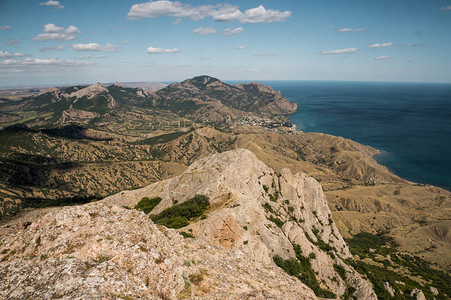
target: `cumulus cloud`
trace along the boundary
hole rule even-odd
[[[321,51],[316,54],[322,55],[337,54],[349,54],[356,53],[358,50],[355,48],[346,48],[344,49],[333,50]]]
[[[86,44],[73,44],[72,47],[74,50],[79,51],[92,51],[101,52],[99,51],[106,52],[117,52],[117,47],[109,43],[104,46],[102,46],[96,43],[88,43]]]
[[[143,3],[134,4],[130,9],[127,15],[128,19],[137,20],[145,18],[153,18],[161,16],[167,16],[179,18],[189,18],[193,20],[200,20],[210,16],[214,16],[215,14],[228,13],[237,9],[237,7],[232,5],[227,4],[209,5],[193,6],[190,4],[184,4],[180,2],[164,1],[151,1]]]
[[[242,45],[238,46],[236,46],[235,49],[246,49],[249,47]]]
[[[392,46],[394,44],[391,42],[387,43],[376,43],[369,46],[369,48],[380,48]]]
[[[10,58],[12,56],[9,52],[5,51],[0,51],[0,58],[2,59],[6,58]]]
[[[261,5],[258,7],[246,10],[244,13],[237,9],[233,12],[214,15],[212,19],[219,22],[236,21],[243,23],[260,23],[265,22],[269,23],[276,22],[280,22],[284,21],[291,16],[291,11],[286,11],[282,12],[278,10],[266,9]]]
[[[214,28],[210,27],[200,27],[195,29],[192,31],[198,35],[207,35],[216,34],[217,32],[218,31]]]
[[[240,33],[244,31],[244,28],[242,27],[238,27],[233,29],[227,28],[225,30],[224,35],[227,36],[228,36]]]
[[[58,9],[61,9],[65,7],[59,3],[61,2],[58,1],[50,0],[48,1],[39,3],[39,5],[43,6],[47,6],[54,7]]]
[[[451,5],[447,6],[445,6],[441,7],[441,10],[451,10]]]
[[[89,55],[84,55],[79,57],[79,59],[91,59],[92,55],[88,54]]]
[[[336,31],[339,32],[362,32],[367,30],[363,28],[351,29],[353,28],[342,28]]]
[[[21,42],[21,40],[19,39],[8,38],[8,39],[5,43],[7,44],[5,45],[9,45],[20,44]]]
[[[377,56],[379,57],[374,57],[374,60],[389,60],[393,58],[390,56]]]
[[[12,28],[13,27],[7,25],[5,26],[0,26],[0,30],[11,30]]]
[[[66,41],[75,39],[75,34],[77,33],[81,33],[78,28],[72,25],[71,24],[68,28],[64,29],[64,27],[59,27],[53,24],[49,23],[44,26],[44,32],[46,33],[42,33],[33,38],[33,40],[35,40],[43,42],[47,41],[52,40]]]
[[[286,11],[282,12],[278,10],[266,9],[261,5],[258,7],[246,10],[244,13],[238,9],[238,6],[227,4],[207,5],[193,6],[190,4],[184,4],[180,2],[164,1],[151,1],[143,3],[136,4],[131,7],[127,15],[128,19],[137,20],[147,18],[153,18],[161,16],[177,17],[176,24],[180,22],[182,18],[189,18],[196,21],[207,17],[211,17],[216,21],[222,22],[231,21],[237,21],[243,23],[280,22],[284,21],[291,16],[291,11]]]
[[[38,50],[43,51],[56,50],[60,51],[65,49],[70,46],[66,45],[60,45],[56,47],[42,47]]]
[[[169,53],[177,53],[181,51],[177,48],[167,49],[151,47],[148,47],[147,49],[147,53],[152,54]]]

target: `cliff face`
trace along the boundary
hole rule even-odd
[[[177,203],[182,203],[197,194],[204,194],[210,198],[211,208],[207,213],[208,217],[191,224],[182,230],[189,230],[193,235],[214,245],[245,253],[246,256],[258,262],[272,266],[274,257],[278,256],[283,259],[287,260],[296,256],[296,249],[300,249],[304,258],[308,257],[312,268],[315,272],[322,288],[332,291],[338,295],[342,295],[352,286],[355,290],[354,296],[360,299],[376,299],[370,283],[343,261],[350,256],[349,250],[334,223],[320,185],[312,178],[304,174],[293,175],[288,169],[283,169],[278,175],[254,156],[249,150],[237,149],[208,157],[197,161],[184,173],[174,178],[154,184],[138,190],[122,192],[104,199],[103,203],[133,207],[143,197],[161,197],[162,201],[150,213],[157,214]],[[337,269],[344,269],[344,275],[337,274]]]

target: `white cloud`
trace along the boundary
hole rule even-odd
[[[284,21],[291,16],[291,11],[286,11],[282,12],[278,10],[266,9],[261,5],[258,7],[246,10],[244,13],[239,10],[238,6],[227,4],[207,5],[193,6],[190,4],[184,4],[180,2],[164,1],[151,1],[143,3],[136,4],[131,7],[127,15],[128,19],[137,20],[147,18],[153,18],[161,16],[168,16],[177,18],[175,24],[179,24],[182,18],[189,18],[196,21],[207,17],[211,17],[216,21],[222,22],[231,21],[237,21],[243,23],[278,22]]]
[[[88,54],[89,55],[84,55],[78,58],[81,59],[91,59],[92,55]]]
[[[236,46],[235,49],[246,49],[249,47],[242,45],[238,46]]]
[[[198,35],[207,35],[216,34],[217,32],[218,31],[214,28],[210,27],[200,27],[195,29],[192,31]]]
[[[422,47],[426,45],[422,44],[418,44],[410,43],[406,43],[408,44],[403,44],[400,46],[407,47]]]
[[[225,30],[224,35],[227,36],[228,36],[240,33],[244,31],[244,28],[242,27],[238,27],[233,29],[227,28]]]
[[[151,47],[148,47],[147,49],[147,53],[152,54],[169,53],[176,53],[180,52],[178,48],[167,49]]]
[[[380,48],[392,46],[394,44],[391,42],[387,43],[381,43],[383,44],[377,43],[373,44],[368,47],[370,48]]]
[[[75,33],[81,33],[78,29],[78,28],[72,25],[71,25],[66,29],[63,28],[65,27],[60,27],[56,26],[53,24],[49,23],[44,26],[44,32],[46,33],[42,33],[33,38],[33,40],[35,40],[43,42],[51,40],[55,40],[66,41],[75,39]]]
[[[38,50],[42,51],[55,50],[56,50],[60,51],[65,49],[70,46],[66,45],[60,45],[56,47],[42,47]]]
[[[73,60],[60,60],[55,58],[39,59],[25,58],[27,59],[21,60],[6,60],[2,62],[0,62],[0,65],[19,66],[45,65],[52,65],[69,66],[84,65],[89,64],[91,63],[86,63],[80,62]]]
[[[255,66],[246,70],[254,72],[260,72],[262,69],[257,66]]]
[[[363,28],[351,29],[353,28],[342,28],[336,31],[339,32],[362,32],[367,30]]]
[[[260,23],[265,22],[269,23],[276,22],[280,22],[284,21],[291,16],[291,11],[286,11],[282,12],[278,10],[266,9],[262,5],[258,6],[258,7],[246,10],[244,13],[237,9],[233,12],[220,14],[213,16],[213,20],[221,22],[232,21],[237,21],[241,23]]]
[[[183,4],[177,1],[176,2],[168,1],[151,1],[143,3],[136,4],[131,7],[127,15],[128,19],[137,20],[145,18],[153,18],[161,16],[167,16],[179,18],[189,18],[196,21],[210,16],[214,16],[215,14],[228,13],[237,9],[238,7],[226,4],[210,5],[193,6],[190,4]]]
[[[447,6],[445,6],[441,7],[441,10],[451,10],[451,5]]]
[[[49,6],[54,7],[60,9],[64,8],[64,6],[60,4],[60,2],[58,1],[50,0],[48,1],[39,3],[39,5],[44,6]]]
[[[15,57],[19,57],[32,56],[30,55],[19,52],[16,52],[12,55]]]
[[[96,55],[95,58],[107,58],[107,56],[101,55]]]
[[[2,59],[6,58],[10,58],[12,56],[9,52],[5,51],[0,51],[0,58]]]
[[[125,40],[119,43],[123,44],[129,44],[129,41],[127,40]]]
[[[259,57],[268,56],[274,56],[279,54],[274,52],[269,52],[267,53],[262,53],[254,54],[254,56],[261,56]]]
[[[390,56],[377,56],[379,57],[374,57],[374,60],[389,60],[393,58]]]
[[[117,52],[117,47],[109,43],[104,46],[102,46],[96,43],[88,43],[86,44],[73,44],[72,47],[74,50],[79,51],[94,51],[101,52],[99,51],[108,52]]]
[[[322,55],[337,54],[349,54],[356,53],[358,50],[355,48],[344,48],[346,49],[333,50],[321,51],[316,54]]]
[[[13,27],[7,25],[5,26],[0,26],[0,30],[11,30],[12,28]]]
[[[8,38],[8,39],[5,43],[7,44],[5,45],[9,45],[20,44],[21,42],[21,40],[19,39]]]

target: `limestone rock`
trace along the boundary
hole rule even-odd
[[[0,299],[116,299],[120,298],[147,299],[174,299],[183,298],[200,299],[312,299],[316,298],[310,289],[285,273],[276,266],[264,265],[249,258],[241,251],[234,251],[212,245],[199,239],[185,239],[174,230],[155,225],[144,213],[115,206],[107,206],[101,203],[93,203],[82,206],[68,207],[53,210],[38,218],[30,219],[25,229],[22,222],[12,222],[7,224],[10,235],[0,231]]]
[[[417,288],[414,288],[411,293],[410,296],[412,296],[416,297],[416,300],[426,300],[426,298],[422,291]]]
[[[389,282],[383,282],[383,284],[384,288],[388,291],[391,297],[394,297],[395,296],[395,292],[393,288],[390,284]]]
[[[322,287],[333,291],[339,296],[345,293],[348,285],[356,289],[354,296],[360,299],[376,299],[371,284],[342,260],[351,256],[347,246],[334,223],[320,184],[315,180],[305,174],[292,174],[289,169],[284,169],[278,174],[261,162],[252,152],[242,149],[236,149],[201,159],[191,165],[188,170],[176,177],[133,191],[125,191],[104,199],[103,203],[134,207],[138,201],[144,197],[161,197],[162,201],[153,209],[152,214],[157,214],[175,203],[182,203],[197,194],[207,195],[210,199],[211,207],[207,218],[191,224],[187,227],[197,237],[217,246],[223,246],[230,249],[244,252],[250,258],[269,266],[273,264],[273,256],[278,255],[285,259],[295,256],[294,245],[299,245],[305,257],[314,256],[311,260],[312,267],[318,275],[318,281],[322,283]],[[334,265],[340,265],[346,272],[346,279],[342,279],[334,269]]]

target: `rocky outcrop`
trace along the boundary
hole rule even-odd
[[[70,97],[74,97],[78,98],[87,97],[89,98],[100,93],[107,92],[108,92],[107,88],[105,87],[100,83],[96,83],[71,93],[69,96]]]
[[[277,255],[284,259],[295,257],[295,247],[300,247],[303,256],[308,257],[322,288],[330,290],[340,296],[344,294],[349,286],[355,289],[354,296],[360,299],[377,299],[369,283],[343,260],[350,257],[350,252],[334,223],[321,187],[314,179],[304,174],[292,174],[289,169],[284,169],[278,174],[261,162],[252,152],[242,149],[237,149],[208,157],[197,161],[184,173],[174,178],[154,184],[138,190],[122,192],[102,200],[106,204],[134,207],[141,198],[159,196],[163,200],[150,213],[157,214],[175,203],[182,203],[197,194],[204,194],[210,198],[211,208],[206,219],[198,220],[187,227],[196,237],[207,241],[211,244],[246,253],[247,257],[269,266],[273,266],[273,258]],[[344,274],[337,273],[337,269],[343,270]]]
[[[30,216],[8,223],[0,228],[0,298],[5,299],[181,299],[312,299],[316,298],[310,289],[275,266],[261,264],[249,258],[242,252],[215,246],[198,239],[185,239],[174,230],[155,225],[144,213],[115,206],[108,206],[101,203],[94,203],[81,206],[63,208],[34,217]]]

